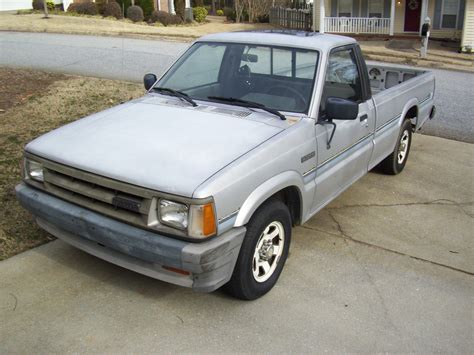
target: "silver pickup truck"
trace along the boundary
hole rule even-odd
[[[97,257],[160,280],[206,292],[222,287],[233,296],[243,299],[256,299],[270,290],[278,280],[288,255],[292,226],[304,223],[375,166],[389,174],[399,174],[407,163],[413,133],[435,114],[433,100],[435,88],[434,75],[428,71],[366,64],[355,40],[340,36],[304,32],[265,31],[215,34],[198,39],[159,79],[153,74],[145,75],[146,96],[92,115],[43,135],[25,146],[24,181],[16,187],[17,198],[35,217],[40,226],[53,235]]]

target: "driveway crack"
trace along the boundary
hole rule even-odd
[[[336,210],[352,208],[369,208],[373,207],[380,208],[393,207],[406,206],[404,207],[411,206],[436,205],[440,205],[455,206],[459,208],[463,213],[472,218],[474,218],[474,215],[468,212],[463,206],[469,206],[474,204],[474,201],[466,202],[458,202],[448,199],[437,199],[435,200],[420,202],[397,203],[391,204],[359,204],[345,205],[334,207],[327,207],[326,210]]]
[[[330,208],[326,210],[331,219],[335,224],[338,230],[338,233],[334,233],[314,227],[302,225],[301,228],[311,230],[317,231],[322,233],[354,242],[363,245],[381,250],[399,255],[408,257],[412,259],[428,263],[455,271],[463,273],[469,275],[474,275],[474,272],[472,272],[434,261],[405,253],[392,249],[381,246],[360,240],[353,237],[346,233],[342,227],[341,223],[337,220],[331,210],[336,210],[341,208]]]

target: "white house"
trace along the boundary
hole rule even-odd
[[[409,35],[418,35],[426,17],[431,19],[431,37],[461,39],[464,23],[473,24],[472,16],[474,16],[474,0],[314,0],[314,20],[315,28],[321,32],[364,34]],[[466,12],[466,3],[467,1],[470,10]]]

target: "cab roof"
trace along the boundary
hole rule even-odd
[[[198,42],[226,42],[243,43],[280,46],[287,47],[295,47],[327,51],[335,47],[357,42],[352,38],[343,36],[328,34],[322,34],[315,32],[311,32],[291,30],[261,30],[259,31],[252,31],[230,32],[212,34],[204,36],[198,39]]]

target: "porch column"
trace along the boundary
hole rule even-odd
[[[169,13],[174,15],[176,14],[174,4],[174,0],[170,0],[168,1],[169,7]]]
[[[389,35],[392,36],[394,35],[395,16],[395,0],[391,0],[391,4],[390,21],[390,26]]]
[[[319,31],[320,33],[324,33],[325,31],[325,0],[319,0],[320,2],[320,22]]]
[[[421,8],[420,21],[420,26],[419,31],[421,36],[421,29],[424,23],[425,19],[428,15],[428,0],[422,0]]]

